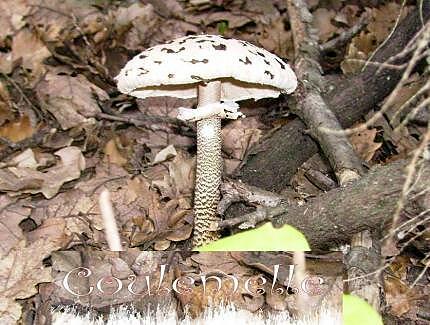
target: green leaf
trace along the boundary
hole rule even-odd
[[[217,25],[218,32],[220,35],[224,35],[228,28],[228,21],[220,21]]]
[[[219,240],[195,249],[197,251],[279,251],[307,251],[311,249],[304,235],[295,228],[289,225],[285,225],[280,228],[274,228],[270,221],[255,229],[245,231]]]
[[[371,305],[370,305],[364,300],[356,296],[345,294],[343,296],[343,324],[346,325],[383,325],[382,319],[380,315],[375,311]]]

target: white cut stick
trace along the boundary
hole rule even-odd
[[[105,229],[105,233],[106,239],[108,243],[109,249],[112,251],[123,251],[117,226],[113,209],[112,204],[110,198],[110,192],[106,189],[101,192],[99,199],[99,204],[102,217]]]

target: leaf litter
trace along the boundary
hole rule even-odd
[[[130,257],[91,258],[92,265],[99,265],[101,271],[115,269],[116,275],[138,270],[138,264],[130,262],[147,258],[140,249],[168,250],[185,248],[192,231],[192,201],[195,167],[195,129],[175,121],[177,106],[189,107],[196,104],[192,99],[184,103],[169,99],[137,100],[117,93],[113,78],[128,59],[143,49],[183,35],[203,33],[219,33],[249,41],[289,60],[293,59],[292,37],[283,1],[255,0],[204,0],[134,1],[16,0],[11,7],[6,0],[0,3],[0,153],[6,153],[0,164],[0,293],[0,318],[4,324],[14,323],[21,317],[22,307],[15,299],[25,299],[37,293],[37,284],[41,291],[49,290],[52,280],[51,270],[59,267],[58,261],[73,260],[79,265],[76,248],[85,245],[103,250],[107,248],[97,200],[100,192],[106,188],[110,191],[121,237],[129,247]],[[392,2],[375,7],[332,0],[324,1],[309,1],[321,44],[355,25],[363,12],[370,12],[370,23],[345,46],[345,53],[338,67],[346,74],[354,74],[362,68],[363,62],[350,62],[351,58],[365,61],[390,32],[400,12],[400,5]],[[402,134],[393,134],[389,123],[381,122],[373,128],[352,137],[351,141],[364,160],[372,163],[404,157],[417,144],[406,128]],[[230,174],[246,159],[250,147],[275,126],[284,123],[284,117],[277,115],[270,125],[256,113],[248,119],[227,122],[223,130],[226,173]],[[181,259],[180,269],[198,273],[197,264],[204,271],[214,270],[239,273],[244,276],[256,276],[243,263],[246,258],[222,253],[216,261],[199,254]],[[403,284],[388,280],[391,297],[400,292],[408,303],[401,306],[394,305],[396,314],[403,315],[413,308],[414,295],[408,296],[403,290]],[[412,97],[425,81],[419,75],[401,93],[402,103]],[[249,297],[248,306],[256,310],[264,304],[264,297]],[[312,166],[331,176],[324,162],[319,161]],[[186,297],[189,301],[203,298],[197,288],[193,297]],[[47,266],[42,262],[52,254],[54,266]],[[194,302],[196,313],[208,302]],[[54,251],[67,249],[64,260]],[[271,297],[268,304],[284,306]],[[403,18],[413,7],[407,6],[402,11]],[[254,108],[244,103],[244,109],[252,112]],[[102,113],[111,115],[112,119],[100,118]],[[236,300],[240,301],[244,292],[242,287]],[[45,136],[37,137],[41,130],[48,130]],[[298,185],[306,177],[304,172],[298,179]],[[120,120],[121,115],[130,118],[130,122]],[[124,302],[131,297],[123,297],[118,300]],[[227,293],[220,293],[220,299]]]

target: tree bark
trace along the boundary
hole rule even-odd
[[[306,127],[299,119],[295,119],[270,135],[254,148],[250,154],[248,160],[239,173],[239,177],[246,183],[271,191],[279,191],[288,186],[291,178],[302,164],[314,154],[318,152],[318,145],[305,133]],[[385,69],[377,74],[378,66],[370,65],[362,72],[348,79],[339,81],[332,85],[333,90],[324,96],[328,104],[333,110],[343,127],[349,127],[381,102],[393,89],[402,75],[402,71],[393,69]],[[409,41],[421,28],[420,11],[416,9],[407,16],[400,24],[389,40],[378,52],[372,61],[381,62],[402,51]],[[430,2],[424,0],[423,7],[423,15],[425,22],[430,18]],[[395,63],[403,63],[409,58]]]

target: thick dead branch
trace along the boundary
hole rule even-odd
[[[333,169],[340,184],[342,185],[348,182],[359,178],[363,171],[361,165],[361,161],[354,151],[346,135],[338,135],[322,131],[321,127],[336,131],[343,130],[337,118],[321,95],[324,80],[321,74],[321,68],[318,62],[319,56],[318,36],[312,28],[313,17],[304,0],[291,0],[287,2],[288,13],[293,34],[295,53],[295,64],[296,72],[301,83],[301,87],[295,93],[297,104],[293,111],[298,114],[308,127],[310,133],[318,142],[322,148]]]
[[[241,179],[245,182],[269,190],[278,191],[286,187],[298,168],[314,154],[318,152],[318,145],[304,131],[306,127],[299,119],[295,119],[272,134],[255,147],[248,160],[240,172]],[[357,75],[346,80],[340,80],[331,86],[332,91],[325,96],[328,106],[332,108],[343,127],[349,127],[372,109],[390,93],[402,76],[402,70],[386,69],[377,74],[378,66],[368,66],[365,70]],[[401,52],[411,39],[422,27],[419,10],[413,10],[400,24],[389,40],[376,54],[373,60],[377,62],[383,62],[392,56]],[[425,22],[430,18],[430,3],[426,0],[423,4],[423,15]],[[404,57],[394,62],[398,64],[406,62],[408,58]]]
[[[353,234],[366,230],[378,230],[392,219],[397,207],[397,201],[401,195],[404,182],[404,171],[407,161],[398,161],[389,165],[376,167],[363,177],[352,185],[342,188],[336,188],[311,200],[305,205],[290,205],[286,204],[273,208],[260,208],[256,212],[224,221],[220,226],[229,227],[245,222],[248,226],[250,220],[254,223],[272,219],[276,225],[289,224],[297,228],[305,235],[313,249],[319,248],[324,249],[342,243],[348,242]],[[418,193],[424,192],[430,182],[430,165],[426,161],[419,178],[415,183],[415,187],[408,197],[412,197]],[[413,206],[410,201],[405,208],[412,214],[417,214],[423,209]],[[419,200],[418,195],[414,200]]]

